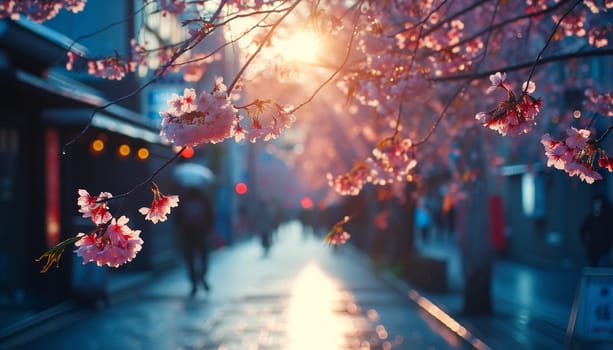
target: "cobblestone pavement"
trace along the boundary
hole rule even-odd
[[[411,301],[378,277],[362,256],[347,246],[335,251],[317,239],[303,236],[300,224],[293,222],[285,225],[280,229],[269,256],[264,257],[256,240],[241,243],[213,254],[208,279],[212,289],[208,294],[201,290],[194,298],[189,296],[190,287],[183,267],[171,270],[130,295],[113,298],[109,306],[93,311],[83,312],[69,320],[49,324],[45,332],[30,335],[15,349],[228,349],[248,350],[263,349],[463,349],[468,345],[420,309]]]

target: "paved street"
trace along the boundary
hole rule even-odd
[[[268,257],[264,257],[257,241],[253,240],[214,253],[211,257],[211,266],[208,278],[213,290],[207,294],[200,290],[194,299],[189,296],[190,287],[183,267],[169,271],[137,291],[125,297],[114,296],[110,306],[97,311],[82,312],[49,325],[47,331],[17,345],[17,349],[318,349],[463,349],[468,345],[421,310],[407,297],[377,277],[361,255],[345,247],[337,252],[315,239],[302,237],[301,226],[294,221],[282,227]]]

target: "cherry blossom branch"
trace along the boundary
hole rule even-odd
[[[258,11],[253,13],[262,14],[267,14],[249,29],[240,34],[238,37],[226,41],[215,49],[211,53],[204,56],[184,61],[180,63],[173,63],[170,67],[177,67],[194,63],[205,60],[209,58],[220,51],[224,48],[238,42],[240,40],[257,28],[261,28],[260,24],[264,22],[271,14],[281,12],[277,10],[272,10],[270,11]],[[230,25],[230,22],[227,22],[227,25]],[[221,26],[221,24],[218,24],[217,27]]]
[[[412,53],[410,62],[408,66],[408,69],[410,72],[412,68],[415,61],[416,61],[417,53],[419,49],[419,44],[418,44],[423,36],[425,25],[421,25],[419,29],[419,32],[417,37],[415,40],[416,44],[414,48]],[[422,23],[425,24],[425,20],[426,22],[434,12],[431,12],[424,20]]]
[[[428,141],[428,140],[432,135],[447,113],[447,111],[455,99],[465,91],[468,86],[474,79],[467,79],[453,95],[445,105],[445,106],[432,125],[425,136],[419,141],[415,143],[415,146],[418,146]],[[483,63],[487,56],[487,52],[489,48],[490,39],[492,34],[492,29],[487,34],[485,41],[485,46],[483,50],[483,54],[480,61],[476,65],[476,69],[479,70],[479,68]],[[496,16],[498,11],[499,2],[496,2],[490,23],[490,29],[492,24],[496,20]]]
[[[420,140],[414,143],[416,147],[423,144],[427,142],[438,126],[442,120],[446,115],[447,111],[449,108],[459,95],[463,93],[466,88],[472,80],[468,80],[458,89],[455,92],[452,97],[448,100],[443,109],[439,114],[437,118],[424,137]]]
[[[93,119],[97,113],[109,107],[136,95],[148,86],[156,82],[159,77],[163,75],[178,58],[203,40],[204,40],[205,36],[200,36],[196,38],[194,45],[188,46],[190,41],[186,41],[181,49],[177,50],[173,55],[154,75],[151,79],[142,84],[133,91],[123,96],[108,102],[95,108],[92,112],[86,125],[77,135],[62,146],[61,154],[66,155],[66,149],[79,140],[88,131],[92,124]],[[218,8],[213,16],[215,19],[220,13],[222,8],[226,4],[227,0],[222,0]]]
[[[81,35],[74,39],[67,49],[67,51],[70,51],[74,45],[75,45],[80,41],[87,38],[97,35],[106,31],[131,19],[136,15],[144,10],[148,5],[155,3],[155,0],[150,2],[146,2],[136,11],[130,14],[122,19],[110,23],[104,27],[89,33]]]
[[[459,88],[449,100],[444,107],[427,134],[420,141],[415,144],[415,146],[425,143],[429,139],[436,129],[446,114],[448,109],[458,96],[464,92],[473,79],[469,79]],[[489,49],[489,44],[493,28],[489,30],[486,37],[484,51],[480,61],[476,65],[477,71],[484,61],[487,56],[487,52]],[[490,29],[491,25],[495,20],[499,6],[499,2],[496,2],[492,16],[490,22]]]
[[[603,56],[613,56],[613,49],[602,49],[600,50],[584,51],[567,54],[550,56],[539,60],[538,62],[531,61],[492,70],[462,74],[451,75],[444,77],[432,77],[428,79],[433,82],[446,82],[458,80],[473,79],[483,78],[500,71],[510,72],[512,71],[516,71],[532,67],[534,65],[538,66],[554,62],[577,58],[587,58]]]
[[[489,32],[494,29],[502,28],[510,24],[526,19],[534,17],[541,16],[546,13],[551,12],[557,9],[572,0],[563,0],[545,9],[538,11],[511,18],[492,25],[470,36],[463,39],[456,43],[436,51],[434,52],[441,52],[445,51],[450,50],[456,47],[462,46]]]
[[[424,34],[424,36],[427,36],[444,26],[444,25],[461,16],[481,6],[491,0],[480,0],[471,5],[464,8],[456,13],[453,14],[448,17],[446,17],[444,21],[441,21],[437,23],[430,28]],[[496,3],[499,3],[499,0],[495,0]]]
[[[265,17],[257,22],[257,24],[247,31],[241,34],[239,38],[233,40],[222,45],[216,50],[213,52],[216,52],[238,40],[245,36],[254,29],[260,27],[259,24],[266,20],[270,15],[287,11],[287,8],[281,9],[281,4],[277,8],[269,10],[260,10],[247,13],[241,13],[234,15],[231,17],[214,25],[215,28],[217,28],[229,25],[234,21],[243,18],[248,18],[257,15],[265,14]],[[155,52],[169,47],[180,46],[191,39],[187,39],[176,43],[166,45],[162,47],[152,49],[148,49],[147,52]],[[210,55],[181,63],[170,65],[173,67],[196,62],[211,57]],[[204,21],[201,19],[195,19],[182,22],[185,24],[198,22],[199,23],[210,23],[210,21]],[[146,27],[152,34],[157,36],[159,41],[163,43],[163,39],[159,38],[159,34],[148,27]]]
[[[446,4],[448,0],[443,0],[439,5],[434,8],[421,20],[420,20],[411,26],[412,27],[405,28],[401,30],[390,35],[388,36],[392,38],[399,34],[400,34],[411,31],[420,25],[423,30],[423,26],[428,20],[432,15],[442,8],[443,5]]]
[[[286,8],[280,8],[284,4],[279,4],[276,8],[268,10],[261,10],[244,13],[241,13],[234,15],[226,20],[218,23],[219,26],[227,25],[234,21],[238,19],[245,18],[249,18],[253,16],[258,15],[266,14],[266,18],[272,14],[278,13],[282,13],[286,11],[292,7],[290,5]]]
[[[524,88],[524,94],[529,87],[531,79],[535,71],[537,65],[542,55],[549,45],[555,34],[560,25],[566,16],[570,14],[574,8],[584,1],[582,0],[578,0],[565,12],[557,22],[555,26],[545,44],[541,50],[538,54],[533,64]]]
[[[102,198],[106,201],[110,201],[130,196],[134,191],[143,186],[149,183],[154,180],[157,175],[164,169],[174,162],[182,153],[188,146],[184,146],[163,164],[159,167],[148,177],[144,180],[133,187],[128,191],[124,193],[108,198]]]
[[[402,112],[402,100],[404,100],[404,93],[399,104],[398,111],[397,115],[396,120],[395,130],[393,135],[392,138],[396,137],[399,134],[400,130],[400,123]]]
[[[600,143],[607,135],[613,128],[613,124],[609,126],[598,139],[594,140],[598,143]]]
[[[230,94],[237,83],[247,68],[255,58],[261,51],[265,44],[269,41],[276,29],[283,21],[297,6],[302,0],[298,0],[288,8],[288,9],[281,17],[277,22],[275,22],[271,29],[266,35],[258,46],[255,52],[248,58],[234,78],[234,80],[229,84],[227,89],[227,93]]]

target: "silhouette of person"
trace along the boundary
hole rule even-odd
[[[613,208],[610,203],[604,195],[596,195],[593,200],[591,211],[583,221],[580,230],[580,237],[586,251],[590,266],[597,267],[605,267],[609,265],[610,251],[613,244]]]
[[[191,292],[192,296],[196,294],[198,284],[202,283],[203,287],[207,291],[211,289],[206,279],[208,265],[209,239],[213,226],[214,218],[213,206],[208,196],[196,188],[189,188],[180,198],[180,204],[177,210],[177,222],[180,244],[187,266],[188,272],[192,287]]]
[[[273,209],[267,201],[260,199],[258,202],[258,209],[257,216],[255,219],[255,229],[259,236],[261,245],[263,249],[264,257],[268,256],[272,243],[272,233],[274,216]]]

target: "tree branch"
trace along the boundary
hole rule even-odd
[[[247,68],[255,58],[261,51],[265,44],[269,41],[276,29],[283,21],[296,7],[302,0],[298,0],[290,6],[286,12],[281,17],[277,22],[275,22],[271,29],[263,39],[259,45],[256,50],[248,59],[243,65],[239,71],[236,75],[234,79],[228,86],[227,91],[229,95],[236,84]]]
[[[441,82],[457,81],[459,80],[483,78],[501,71],[507,72],[516,71],[529,68],[534,65],[538,66],[554,62],[578,58],[587,58],[603,56],[613,56],[613,49],[604,49],[602,50],[597,50],[577,52],[568,54],[556,55],[543,58],[535,62],[531,61],[487,71],[462,74],[451,75],[444,77],[433,77],[428,80],[436,83]]]

